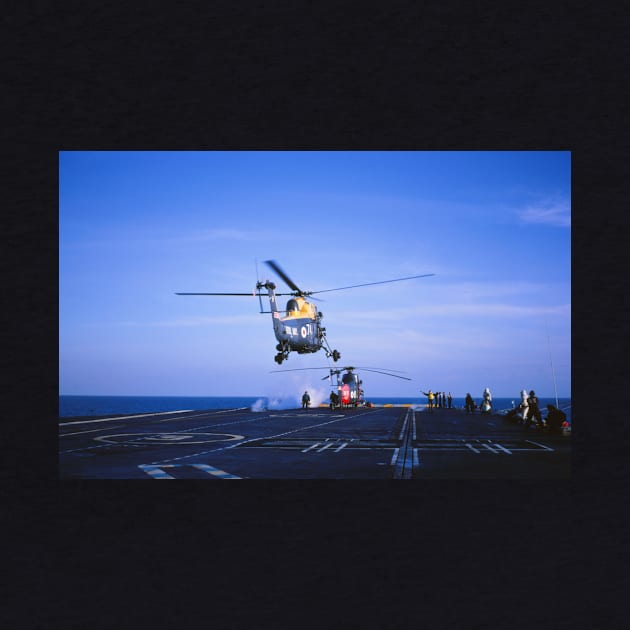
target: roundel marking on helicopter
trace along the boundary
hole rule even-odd
[[[95,440],[113,444],[150,445],[174,445],[201,444],[224,441],[233,441],[243,439],[244,436],[232,434],[212,433],[130,433],[126,434],[118,434],[95,437]]]
[[[300,331],[302,338],[306,338],[307,334],[307,331],[305,326],[302,326],[300,330]]]

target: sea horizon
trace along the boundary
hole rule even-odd
[[[144,396],[122,395],[105,396],[97,395],[59,395],[59,418],[148,413],[191,410],[249,408],[255,411],[262,411],[268,409],[288,409],[301,407],[300,396]],[[378,397],[365,397],[375,405],[390,404],[426,405],[427,400],[425,396],[394,396]],[[516,395],[509,397],[493,397],[492,405],[495,413],[505,412],[519,405],[520,396]],[[571,397],[557,397],[558,407],[564,411],[570,422],[571,416]],[[547,404],[557,405],[555,396],[548,397],[539,396],[540,410],[545,416]],[[464,397],[454,396],[452,400],[453,408],[464,408]],[[312,406],[329,403],[327,398],[312,396]],[[481,401],[481,395],[473,399],[478,403]]]

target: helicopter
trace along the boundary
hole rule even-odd
[[[436,275],[426,274],[395,279],[316,291],[302,291],[273,259],[265,262],[293,291],[289,293],[276,293],[276,284],[268,280],[264,282],[257,280],[256,287],[252,293],[203,293],[177,292],[176,295],[233,296],[259,296],[260,312],[272,314],[272,321],[275,335],[278,342],[274,359],[279,365],[288,358],[291,351],[301,354],[318,352],[323,346],[327,357],[331,357],[335,363],[341,356],[338,350],[331,349],[326,338],[326,329],[321,324],[323,314],[310,302],[305,299],[313,294],[354,288]],[[266,288],[271,310],[263,311],[261,290]],[[279,310],[275,299],[281,296],[290,296],[284,310]]]
[[[330,385],[333,390],[331,394],[331,401],[330,405],[332,410],[335,406],[341,407],[358,406],[365,403],[363,396],[364,392],[361,386],[363,382],[359,377],[355,370],[360,370],[378,373],[410,381],[410,378],[389,372],[397,372],[397,370],[384,371],[379,368],[346,366],[341,368],[335,369],[324,367],[301,368],[273,371],[280,372],[325,369],[329,369],[329,373],[320,380],[325,380],[330,379]],[[333,376],[336,376],[336,385],[333,381]],[[334,391],[335,386],[337,391]]]

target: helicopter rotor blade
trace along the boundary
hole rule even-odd
[[[275,271],[278,275],[289,287],[295,291],[300,295],[308,295],[304,292],[299,289],[299,288],[288,276],[280,267],[274,260],[266,260],[265,263]]]
[[[362,370],[367,371],[378,373],[394,377],[399,378],[410,381],[413,379],[407,377],[401,376],[378,370],[376,370],[365,368],[361,368]]]
[[[246,293],[224,293],[190,292],[176,292],[175,295],[185,295],[208,296],[248,296],[252,297],[266,295],[259,293],[252,292]],[[276,293],[275,296],[285,296],[294,295],[293,293]]]
[[[372,366],[366,367],[367,366],[362,366],[358,368],[354,368],[352,369],[371,370],[377,370],[375,371],[382,370],[387,370],[387,372],[390,372],[405,373],[404,371],[396,370],[388,368],[377,368]]]
[[[389,283],[418,278],[433,276],[436,274],[431,273],[429,274],[425,274],[407,277],[389,280],[367,283],[337,288],[333,289],[329,289],[310,292],[314,294],[317,293],[335,291],[348,289],[366,286]]]
[[[297,368],[282,370],[273,370],[268,373],[276,373],[292,371],[314,370],[321,369],[330,369],[327,367],[311,367],[307,368]]]
[[[343,371],[350,372],[354,370],[368,371],[382,374],[411,381],[413,379],[381,370],[372,368],[349,366],[333,369],[326,367],[292,368],[294,369],[280,370],[274,370],[269,373],[276,373],[294,371],[314,370],[323,369],[327,369],[333,374],[339,374]],[[326,380],[330,376],[325,376],[320,380]],[[398,370],[392,370],[393,373]]]

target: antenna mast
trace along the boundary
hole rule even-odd
[[[556,384],[555,374],[552,361],[550,345],[550,339],[548,331],[546,317],[545,319],[545,326],[547,335],[548,349],[549,357],[553,380],[556,408],[558,408],[558,400]]]

